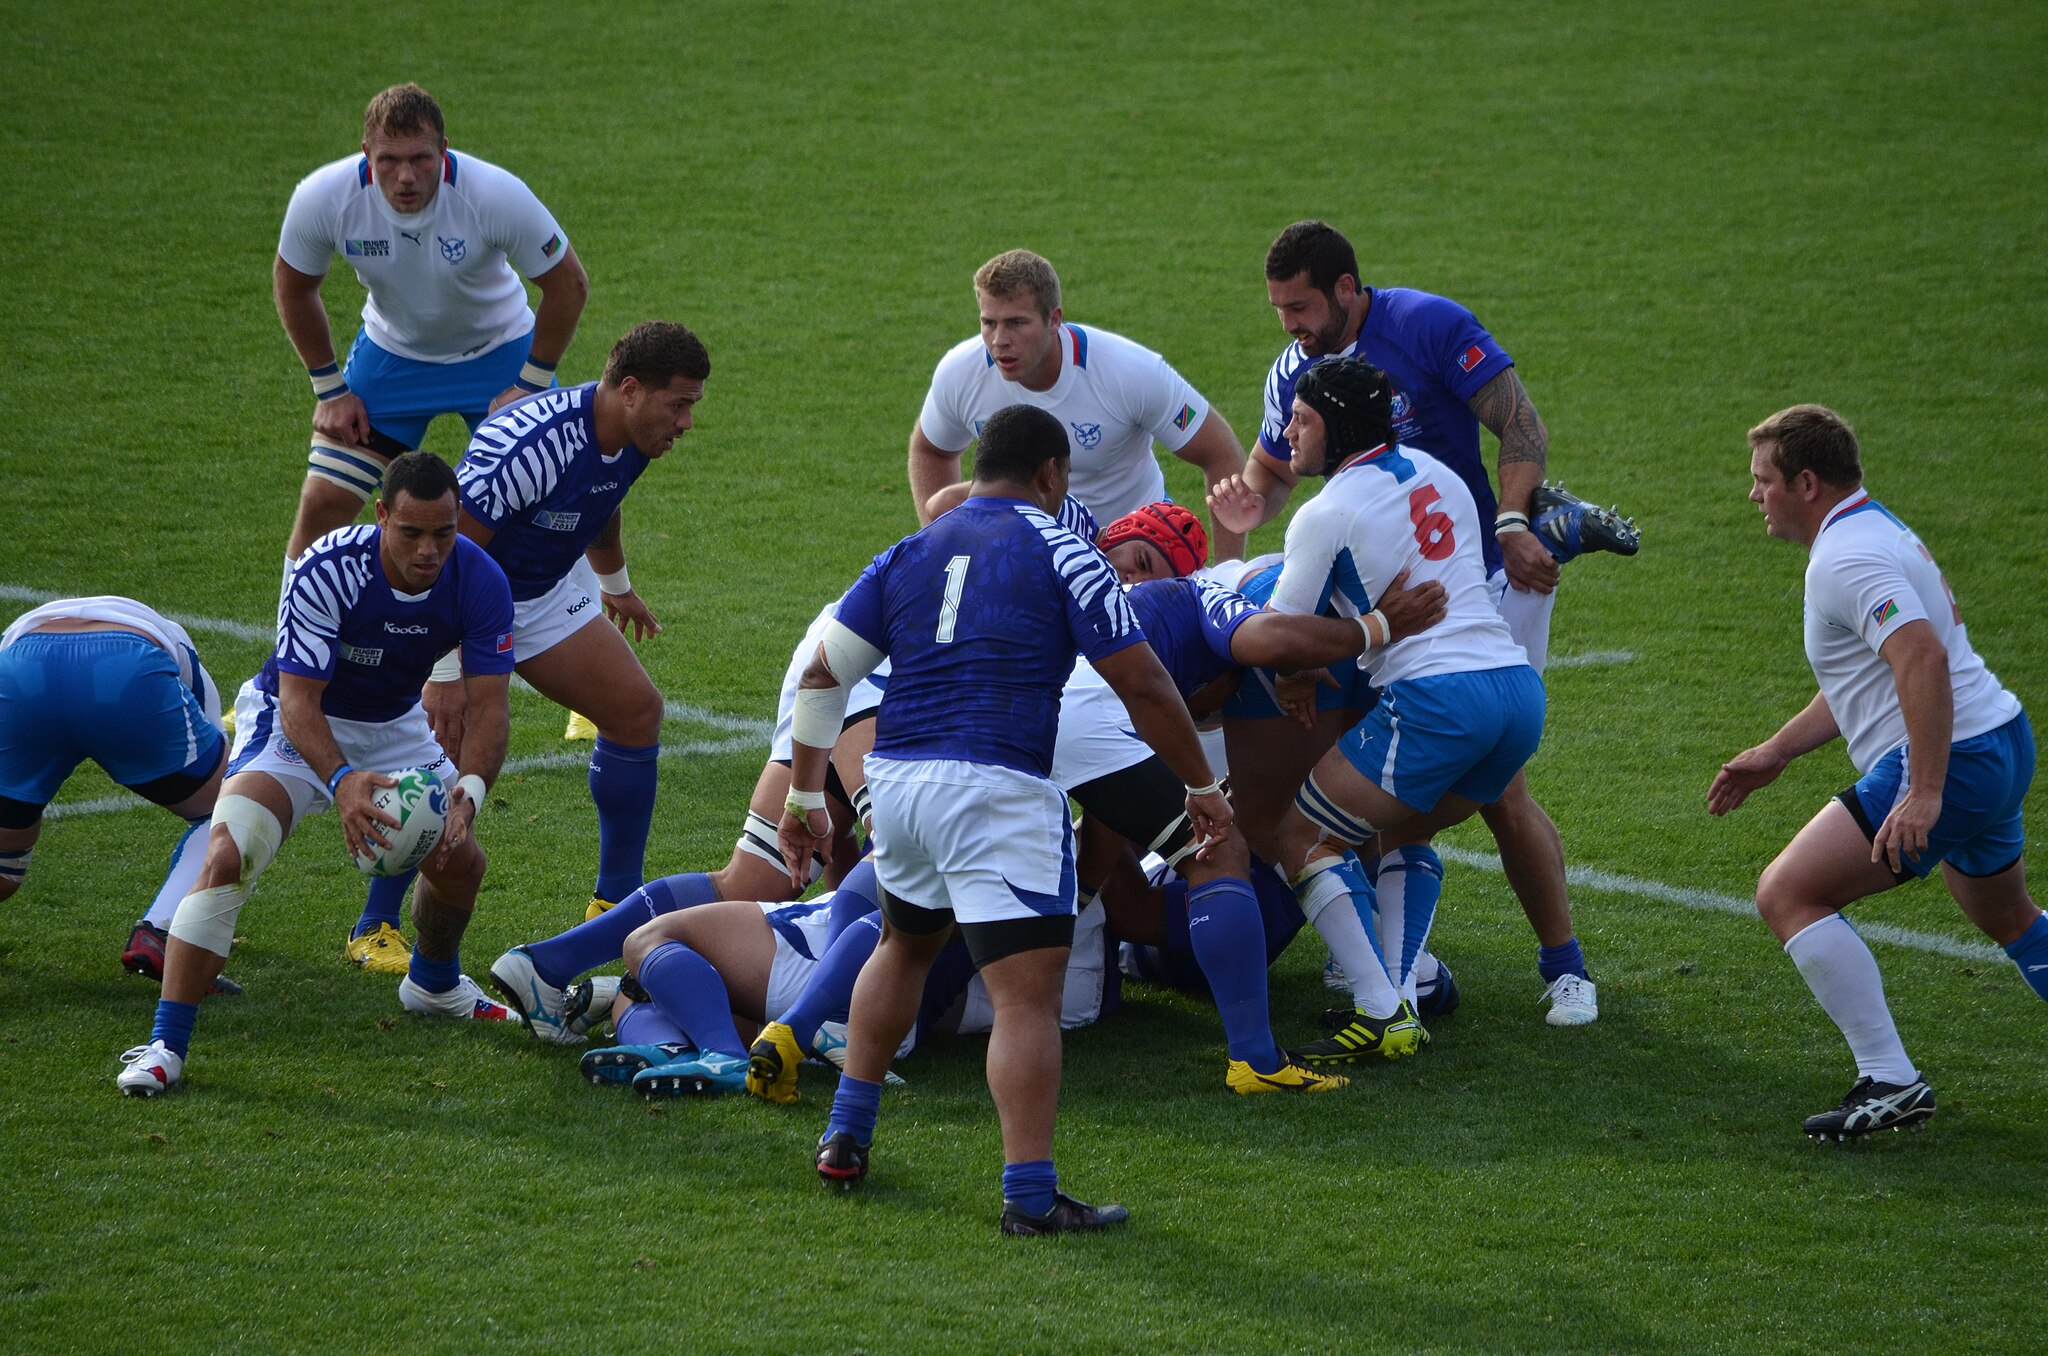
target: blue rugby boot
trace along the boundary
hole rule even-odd
[[[1616,509],[1603,509],[1566,492],[1560,484],[1555,486],[1545,481],[1533,495],[1531,530],[1561,565],[1586,552],[1607,551],[1630,557],[1639,551],[1640,535],[1632,519],[1624,519]]]

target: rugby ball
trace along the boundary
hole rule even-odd
[[[372,792],[372,805],[399,821],[397,827],[378,826],[391,845],[388,849],[366,842],[364,851],[353,855],[354,864],[364,873],[378,877],[396,877],[414,869],[434,851],[441,841],[449,806],[448,790],[431,770],[416,767],[389,773],[397,785],[377,788]]]

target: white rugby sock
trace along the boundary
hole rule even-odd
[[[1296,885],[1297,897],[1304,912],[1340,966],[1351,987],[1355,1008],[1377,1019],[1393,1015],[1401,1002],[1363,921],[1352,892],[1339,869],[1333,866],[1319,871]]]
[[[167,930],[180,902],[191,891],[207,854],[210,816],[191,823],[173,848],[168,873],[144,917],[144,921]]]
[[[1849,1043],[1860,1074],[1888,1084],[1910,1084],[1919,1078],[1918,1072],[1904,1049],[1885,998],[1881,974],[1867,945],[1845,917],[1838,913],[1803,929],[1783,945],[1815,996]]]

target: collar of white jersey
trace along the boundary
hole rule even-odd
[[[1354,466],[1371,461],[1389,452],[1394,444],[1382,443],[1374,448],[1355,454],[1343,462],[1331,473],[1333,477]]]
[[[1872,506],[1873,502],[1867,490],[1863,490],[1853,499],[1845,501],[1827,515],[1820,529],[1821,534],[1841,519],[1864,508]]]

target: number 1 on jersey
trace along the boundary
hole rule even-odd
[[[958,610],[964,588],[964,581],[971,557],[966,554],[952,557],[945,568],[947,583],[936,633],[936,644],[949,644],[953,642]]]

